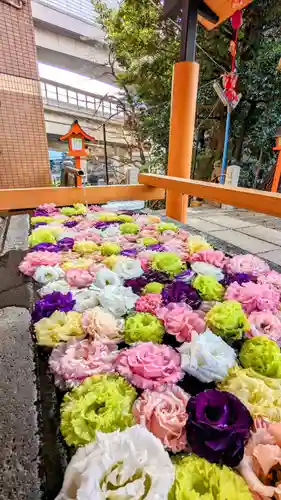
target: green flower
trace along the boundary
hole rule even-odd
[[[106,242],[101,245],[100,250],[102,255],[107,256],[113,255],[117,255],[120,253],[121,249],[119,245],[119,244],[116,243]]]
[[[225,466],[220,466],[210,463],[206,460],[193,455],[191,455],[175,460],[176,478],[167,500],[238,500],[252,500],[252,496],[244,479],[231,469]]]
[[[157,225],[157,227],[158,231],[162,233],[163,232],[168,230],[176,232],[178,229],[178,228],[174,223],[162,222]]]
[[[275,342],[263,336],[258,336],[245,341],[240,352],[239,357],[241,363],[244,368],[251,368],[262,375],[268,377],[277,378],[281,378],[281,353],[279,347]]]
[[[39,228],[33,231],[32,232],[28,238],[28,242],[30,247],[32,247],[40,243],[51,243],[55,244],[56,243],[56,239],[53,233],[54,232],[49,229],[45,229],[45,227],[41,228]]]
[[[200,295],[203,300],[208,301],[219,301],[223,299],[224,293],[224,288],[213,276],[199,275],[193,280],[192,285],[197,291]]]
[[[47,224],[52,223],[54,219],[52,217],[46,216],[35,216],[30,218],[31,225],[35,225],[35,224],[43,222]]]
[[[125,330],[124,335],[126,344],[130,344],[136,342],[148,342],[161,343],[165,332],[165,330],[160,320],[155,316],[149,313],[140,312],[133,315],[127,318],[125,324]]]
[[[130,426],[134,425],[134,418],[132,414],[132,407],[137,395],[135,390],[126,380],[119,376],[113,375],[102,374],[86,378],[82,384],[65,395],[63,401],[61,408],[61,423],[60,430],[67,444],[77,446],[84,445],[95,440],[95,435],[97,430],[107,433],[113,432],[118,429],[123,430]]]
[[[150,237],[146,237],[142,239],[141,242],[144,246],[148,246],[156,244],[158,244],[158,240],[154,238]]]
[[[152,282],[145,285],[145,286],[142,290],[142,294],[146,295],[146,294],[150,293],[155,294],[161,294],[161,292],[164,287],[164,285],[160,283],[156,282]]]
[[[138,225],[134,223],[129,223],[129,222],[120,225],[120,230],[121,234],[138,234],[139,230],[139,226]]]
[[[76,203],[78,204],[74,204],[73,207],[62,207],[60,210],[60,212],[64,215],[69,216],[78,215],[82,215],[86,213],[87,213],[87,209],[85,205],[81,203]]]
[[[129,223],[134,221],[134,218],[132,216],[124,214],[122,214],[117,217],[117,220],[125,223]]]
[[[235,301],[226,301],[212,307],[206,315],[205,319],[209,328],[216,334],[222,337],[226,341],[232,341],[241,339],[243,335],[250,327],[250,325],[240,303]]]
[[[104,212],[102,213],[100,213],[97,218],[100,221],[109,222],[113,222],[118,220],[118,215],[116,213]]]
[[[180,273],[184,269],[184,265],[181,260],[179,256],[171,252],[161,252],[155,254],[152,258],[152,262],[151,266],[153,270],[164,272],[168,273],[170,276],[174,276]]]

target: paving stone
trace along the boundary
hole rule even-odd
[[[265,227],[260,225],[255,225],[257,226],[253,226],[245,228],[241,228],[240,231],[246,234],[260,239],[266,241],[270,242],[274,244],[279,245],[281,246],[281,231]]]
[[[24,250],[28,248],[27,238],[29,229],[29,216],[27,213],[22,215],[15,215],[11,217],[10,222],[9,228],[6,239],[4,247],[3,254],[11,250],[19,249]]]
[[[212,214],[205,216],[198,214],[198,217],[204,219],[208,219],[207,220],[211,219],[212,223],[214,223],[229,229],[234,229],[241,228],[254,225],[253,224],[253,223],[239,219],[226,215],[214,215]]]
[[[224,230],[224,228],[223,227],[216,224],[214,224],[208,220],[204,220],[191,216],[189,217],[188,218],[188,226],[203,231],[209,232],[213,231]]]
[[[279,265],[281,266],[281,250],[280,248],[278,250],[274,250],[267,252],[257,254],[262,258]]]
[[[252,237],[244,234],[240,232],[231,230],[226,230],[222,231],[215,231],[210,234],[221,240],[225,241],[245,250],[248,252],[255,254],[263,252],[267,252],[273,250],[277,250],[278,246]]]

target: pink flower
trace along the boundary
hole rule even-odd
[[[210,250],[203,250],[199,252],[195,253],[190,257],[190,261],[193,262],[205,262],[220,268],[223,268],[225,264],[226,258],[224,253],[220,251],[216,250],[208,249]]]
[[[85,378],[101,373],[114,372],[113,362],[117,354],[116,346],[114,344],[110,345],[106,345],[98,341],[87,339],[80,341],[72,340],[66,343],[62,343],[52,351],[49,361],[50,367],[55,376],[55,383],[63,389],[68,388],[73,388],[82,382]]]
[[[88,206],[88,211],[93,212],[100,212],[104,210],[101,206],[95,205],[92,205]]]
[[[273,286],[278,292],[281,292],[281,274],[273,270],[265,274],[260,275],[257,280],[259,284],[265,284]]]
[[[33,276],[36,270],[37,266],[33,266],[32,263],[27,260],[23,260],[19,265],[19,268],[20,272],[28,276]]]
[[[180,354],[171,347],[166,345],[153,344],[151,341],[137,344],[133,347],[120,351],[115,361],[115,368],[121,375],[138,388],[143,389],[148,389],[153,390],[165,384],[171,384],[176,383],[182,378],[183,374],[181,367],[181,361]]]
[[[250,337],[263,335],[268,337],[276,342],[280,345],[281,343],[281,320],[279,316],[269,311],[260,311],[258,312],[252,312],[248,318],[251,325],[251,330],[247,333]]]
[[[116,343],[123,339],[121,335],[120,336],[120,331],[122,327],[122,321],[118,320],[109,312],[102,308],[97,306],[91,309],[86,310],[83,314],[82,319],[82,325],[85,332],[89,335],[95,339],[107,344],[108,343]]]
[[[145,272],[149,271],[150,265],[150,259],[147,259],[143,258],[140,260],[141,266],[142,268],[144,272]]]
[[[185,427],[188,418],[186,410],[186,406],[190,397],[179,387],[174,385],[166,388],[160,388],[156,391],[145,390],[138,399],[134,403],[132,411],[137,423],[145,425],[148,430],[161,440],[164,446],[175,453],[185,450],[187,445]]]
[[[240,273],[244,273],[249,274],[253,276],[258,276],[269,271],[270,269],[267,263],[258,257],[250,254],[244,255],[237,255],[231,258],[226,264],[226,269],[228,273],[233,274]]]
[[[156,314],[156,310],[161,307],[162,301],[162,296],[159,294],[155,294],[149,293],[137,299],[135,306],[136,311],[141,312],[148,312],[152,314]]]
[[[54,215],[52,214],[58,213],[58,210],[55,204],[53,203],[46,203],[38,206],[37,210],[42,210],[46,211],[49,215]]]
[[[84,288],[90,286],[94,280],[94,276],[84,269],[71,269],[67,271],[65,277],[67,282],[71,287]]]
[[[76,232],[78,232],[86,230],[94,226],[94,221],[88,220],[83,219],[79,224],[72,229]]]
[[[84,230],[76,233],[74,232],[72,236],[75,241],[82,241],[80,240],[92,241],[96,243],[100,243],[101,242],[101,238],[98,234],[91,232],[93,231],[86,230]]]
[[[181,240],[182,241],[186,242],[188,239],[189,235],[188,231],[187,231],[183,229],[179,229],[178,233],[177,234],[177,238]]]
[[[31,252],[26,254],[23,261],[19,264],[19,270],[24,274],[28,276],[33,276],[37,268],[38,267],[43,265],[50,266],[57,266],[61,262],[61,258],[60,254],[52,252],[39,251]]]
[[[160,235],[158,235],[159,242],[163,243],[170,242],[172,240],[176,241],[175,236],[175,231],[167,230]]]
[[[157,317],[163,321],[166,331],[170,334],[174,335],[179,342],[190,342],[193,334],[199,334],[204,332],[206,327],[204,319],[202,319],[202,313],[200,316],[197,312],[193,312],[189,305],[183,303],[169,303],[166,307],[162,307],[156,311]]]
[[[189,257],[187,250],[184,246],[182,242],[176,239],[174,239],[165,243],[165,249],[166,251],[174,253],[180,256],[183,260],[187,260]]]
[[[94,263],[90,265],[88,269],[88,271],[94,278],[95,280],[96,274],[97,272],[102,269],[107,269],[102,262],[92,262]],[[102,255],[101,258],[102,259],[103,259]]]
[[[249,314],[254,311],[269,311],[276,312],[279,310],[280,294],[268,285],[264,285],[258,284],[252,282],[244,283],[240,286],[237,282],[233,282],[228,288],[224,297],[229,300],[235,300],[240,302],[245,312]]]

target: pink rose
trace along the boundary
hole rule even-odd
[[[46,211],[49,215],[53,215],[59,212],[59,211],[54,203],[44,203],[46,204],[42,204],[37,207],[37,210],[42,210]],[[59,215],[60,217],[60,214]]]
[[[265,273],[269,271],[270,269],[267,263],[258,257],[250,254],[244,255],[237,255],[233,257],[226,262],[226,271],[231,274],[241,273],[245,273],[254,276],[258,276]]]
[[[176,383],[182,378],[183,374],[181,367],[181,361],[180,354],[171,347],[166,345],[153,344],[152,342],[137,343],[134,347],[120,351],[115,361],[115,368],[121,375],[138,388],[143,389],[148,389],[153,390],[165,384],[171,384]]]
[[[96,274],[99,270],[103,269],[107,269],[102,262],[92,262],[94,263],[90,265],[88,269],[88,271],[94,278],[94,279],[96,278]],[[102,259],[104,258],[101,255]]]
[[[182,241],[186,242],[188,239],[189,235],[188,231],[187,231],[183,229],[179,229],[178,233],[177,234],[177,238],[181,240]]]
[[[24,261],[28,261],[33,267],[37,267],[42,265],[55,266],[61,263],[61,257],[59,253],[44,251],[36,251],[34,252],[30,252],[24,257]]]
[[[148,312],[152,314],[156,314],[156,310],[159,309],[162,303],[162,296],[159,294],[155,294],[149,293],[145,295],[140,297],[136,302],[135,307],[136,311],[141,312]]]
[[[33,276],[36,270],[37,266],[33,266],[32,263],[27,260],[23,260],[19,265],[19,269],[21,273],[25,274],[27,276]]]
[[[264,285],[258,284],[252,282],[244,283],[240,286],[237,282],[233,282],[227,289],[225,294],[225,298],[229,300],[234,300],[240,302],[245,312],[249,314],[254,311],[268,311],[277,312],[279,309],[280,293],[276,291],[268,285]]]
[[[172,386],[154,391],[145,390],[138,399],[134,403],[132,411],[137,423],[145,425],[148,430],[161,440],[164,446],[175,453],[185,450],[187,445],[185,427],[188,418],[186,410],[186,406],[190,397],[180,387]]]
[[[252,312],[248,318],[251,326],[251,330],[247,335],[251,337],[263,335],[278,343],[280,346],[281,342],[281,320],[279,316],[269,311],[261,311],[257,312]]]
[[[66,271],[66,280],[71,287],[84,288],[89,286],[93,283],[94,279],[94,276],[84,269],[70,269]]]
[[[118,320],[109,312],[102,308],[97,306],[91,309],[86,310],[83,314],[82,319],[82,325],[85,332],[92,337],[104,343],[116,343],[123,339],[120,333],[122,326],[122,321]]]
[[[195,312],[185,303],[170,303],[166,306],[161,308],[156,311],[156,316],[163,321],[167,333],[174,335],[179,342],[190,342],[193,334],[199,334],[204,332],[206,327],[205,321],[199,313]]]
[[[66,343],[61,343],[58,347],[54,348],[49,359],[49,364],[51,369],[55,376],[55,383],[63,389],[68,388],[73,388],[82,382],[86,378],[101,373],[114,372],[113,362],[117,354],[116,346],[114,344],[110,345],[88,339],[80,341],[72,340]]]
[[[257,282],[260,284],[265,284],[270,285],[275,288],[278,292],[281,292],[281,274],[273,270],[259,276],[258,277]]]
[[[192,262],[205,262],[220,268],[223,268],[225,264],[226,258],[224,253],[220,251],[216,250],[208,249],[210,250],[203,250],[193,254],[190,258],[191,263]]]

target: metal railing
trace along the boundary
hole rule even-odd
[[[103,97],[97,94],[87,92],[45,79],[41,79],[41,93],[44,105],[61,108],[67,110],[75,110],[79,112],[88,114],[92,117],[96,116],[107,119],[111,118],[118,120],[124,120],[124,108],[118,99],[111,97]]]

